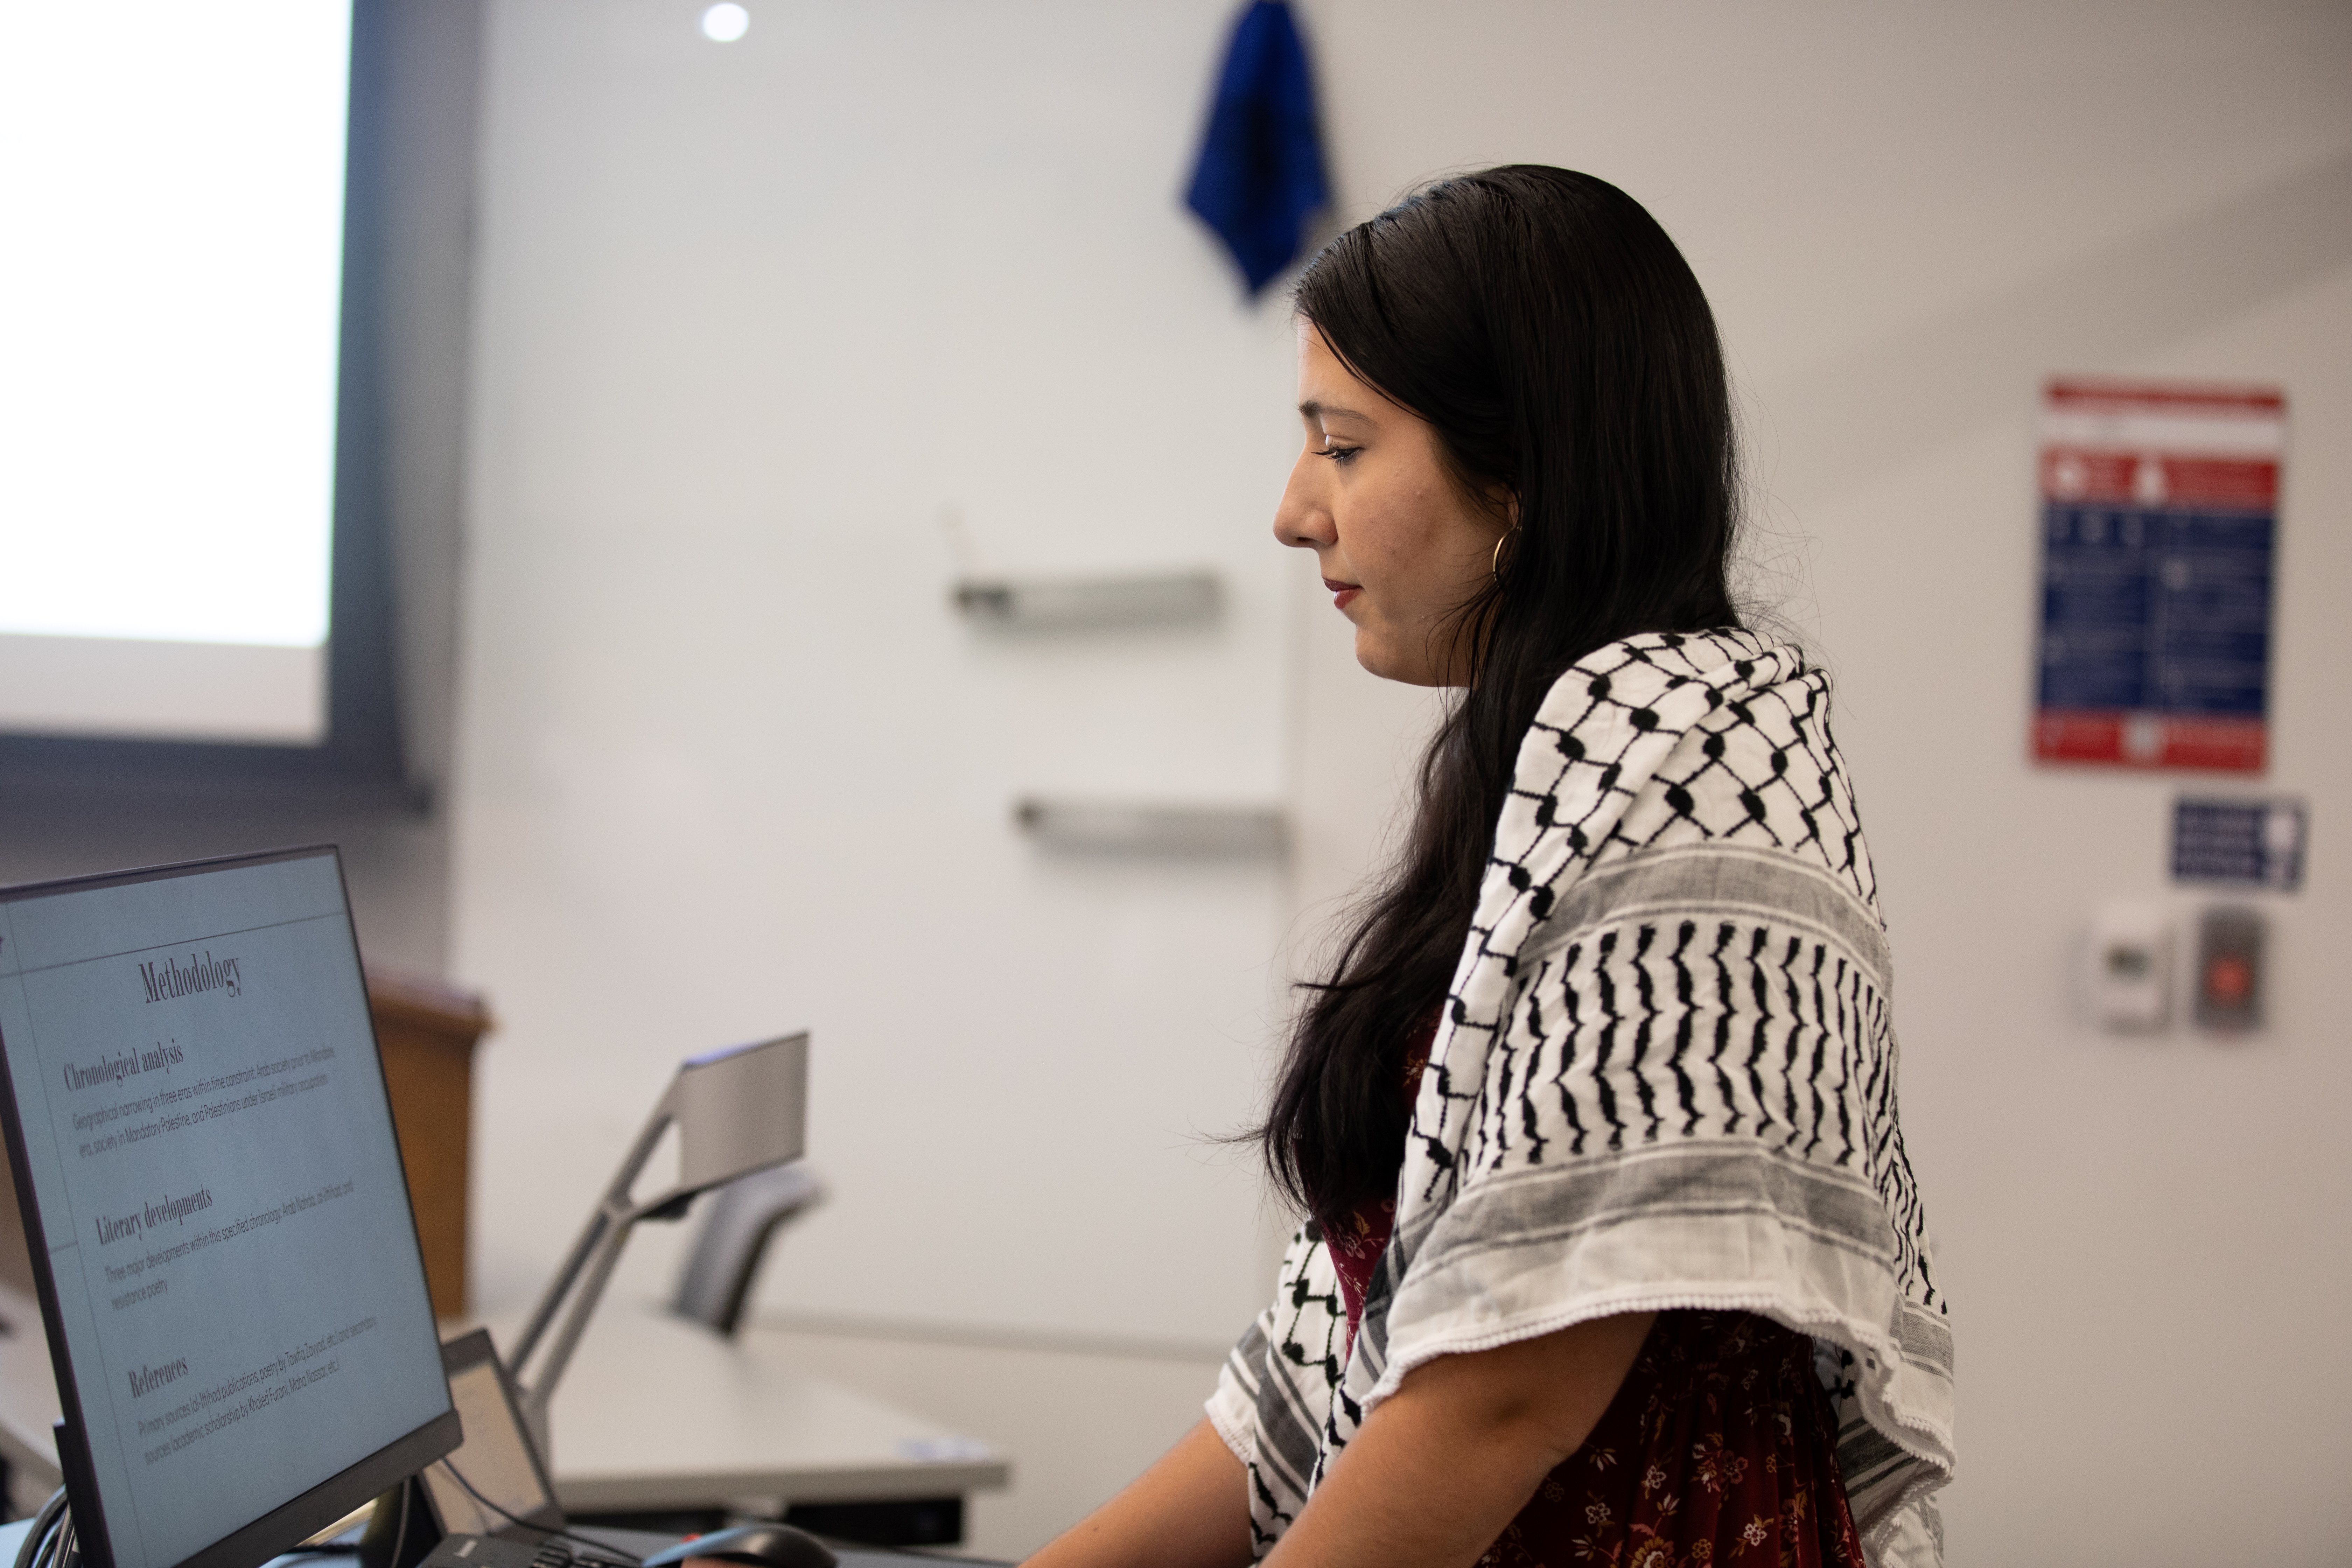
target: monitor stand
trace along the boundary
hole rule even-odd
[[[357,1548],[361,1568],[414,1568],[430,1555],[443,1533],[435,1515],[425,1486],[414,1476],[378,1496]]]
[[[113,1562],[87,1444],[78,1426],[62,1416],[54,1423],[53,1433],[76,1542],[76,1556],[79,1568],[113,1568]],[[61,1568],[76,1568],[71,1563]]]

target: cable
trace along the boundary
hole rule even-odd
[[[50,1496],[37,1512],[16,1554],[15,1568],[31,1568],[39,1559],[43,1544],[67,1506],[68,1493],[61,1485]]]
[[[617,1568],[642,1568],[641,1561],[605,1544],[560,1529],[553,1530],[520,1518],[484,1495],[446,1458],[436,1462],[455,1479],[476,1502],[515,1525],[544,1534],[555,1536],[589,1548],[602,1555],[585,1560],[614,1565]]]
[[[522,1519],[482,1494],[446,1458],[438,1462],[477,1502],[513,1524],[538,1533],[560,1538],[587,1548],[598,1555],[581,1559],[576,1553],[575,1560],[603,1564],[610,1568],[642,1568],[640,1560],[607,1544],[560,1529],[554,1529]]]
[[[68,1510],[66,1488],[58,1488],[37,1510],[17,1552],[13,1568],[68,1568],[79,1539]],[[578,1559],[615,1568],[641,1568],[641,1561],[606,1544],[562,1530],[550,1530],[522,1519],[484,1495],[446,1458],[437,1462],[479,1505],[517,1526],[572,1542],[596,1554]],[[403,1483],[401,1509],[388,1568],[402,1568],[401,1557],[409,1526],[414,1482]]]

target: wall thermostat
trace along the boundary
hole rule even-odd
[[[2102,1027],[2121,1032],[2151,1032],[2165,1027],[2171,989],[2171,923],[2163,907],[2152,902],[2116,900],[2101,905],[2094,915],[2084,980],[2093,1017]]]

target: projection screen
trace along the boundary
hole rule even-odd
[[[325,740],[352,14],[350,0],[0,0],[0,203],[10,237],[0,248],[0,731],[310,746]]]

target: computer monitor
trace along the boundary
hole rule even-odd
[[[250,1568],[320,1529],[457,1446],[461,1426],[449,1395],[336,851],[318,847],[0,890],[0,1110],[64,1414],[58,1442],[81,1552],[93,1568]]]

